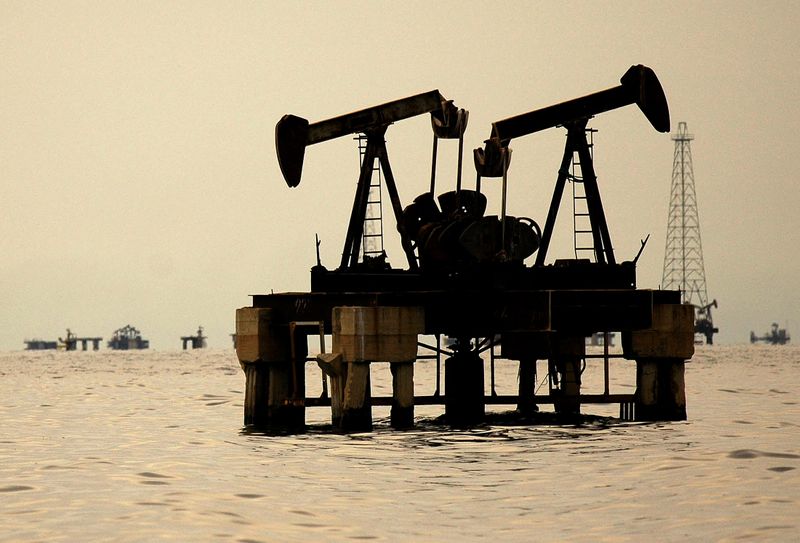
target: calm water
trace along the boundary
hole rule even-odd
[[[798,347],[700,347],[687,371],[689,422],[653,424],[624,423],[614,419],[617,407],[584,406],[584,412],[599,415],[578,426],[519,426],[503,419],[470,431],[453,431],[435,424],[442,407],[417,407],[418,428],[404,433],[389,430],[387,408],[375,408],[376,430],[368,434],[335,435],[325,427],[330,412],[320,408],[306,412],[312,431],[302,436],[276,437],[248,434],[241,429],[243,376],[232,351],[174,352],[80,352],[0,353],[0,541],[454,541],[638,541],[733,540],[797,541],[800,536],[800,353]],[[633,364],[615,360],[612,364],[612,392],[632,392]],[[516,368],[498,361],[497,393],[513,392]],[[417,364],[417,393],[433,392],[433,364]],[[373,394],[388,392],[389,369],[379,365],[373,369]],[[589,365],[586,391],[602,392],[601,368]],[[316,372],[308,376],[310,385],[319,386]]]

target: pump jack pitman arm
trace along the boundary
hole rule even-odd
[[[296,187],[300,182],[305,150],[307,146],[354,133],[360,133],[401,120],[426,113],[431,113],[434,130],[440,138],[452,138],[460,136],[450,127],[457,122],[457,108],[442,96],[437,89],[386,103],[311,124],[306,119],[292,115],[284,115],[276,125],[275,134],[276,149],[280,168],[288,187]]]

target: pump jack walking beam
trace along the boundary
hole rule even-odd
[[[401,243],[411,270],[418,270],[418,265],[412,242],[401,226],[402,206],[390,164],[384,138],[387,127],[394,122],[430,112],[434,139],[434,154],[436,138],[441,138],[462,140],[467,120],[467,112],[441,96],[437,89],[311,124],[306,119],[292,115],[284,115],[276,125],[275,134],[276,149],[280,168],[288,187],[296,187],[300,182],[306,146],[354,133],[366,134],[367,141],[341,260],[340,269],[354,268],[358,262],[369,195],[371,177],[375,159],[379,161],[401,239]]]
[[[450,118],[456,108],[453,104],[442,97],[437,89],[361,110],[311,124],[306,119],[292,115],[284,115],[277,124],[275,133],[276,149],[280,168],[288,187],[296,187],[300,182],[305,151],[307,146],[355,133],[364,133],[373,128],[388,125],[398,121],[426,113],[430,113],[440,120],[441,125],[449,125],[457,120]]]
[[[610,237],[585,132],[587,122],[594,115],[635,103],[658,132],[670,132],[669,110],[664,92],[658,79],[652,69],[642,65],[636,65],[627,70],[620,80],[621,85],[582,97],[515,116],[492,123],[491,137],[485,142],[485,148],[474,150],[475,164],[478,176],[493,177],[505,176],[509,163],[508,159],[510,140],[562,124],[568,131],[567,140],[535,265],[543,265],[551,239],[570,164],[576,151],[579,156],[589,211],[597,263],[615,263]]]

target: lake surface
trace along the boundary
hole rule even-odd
[[[327,408],[307,409],[308,434],[278,437],[249,433],[242,428],[243,375],[232,349],[185,352],[0,352],[0,541],[466,541],[798,541],[800,528],[800,347],[747,346],[700,347],[686,371],[688,422],[645,424],[618,421],[618,406],[585,405],[582,412],[596,415],[577,425],[521,425],[512,417],[496,416],[487,424],[471,430],[455,431],[436,423],[443,406],[417,406],[417,429],[400,432],[388,428],[388,408],[374,408],[375,431],[341,436],[330,431]],[[634,363],[613,359],[611,392],[633,392]],[[435,385],[435,364],[427,361],[416,364],[417,394],[431,394]],[[497,392],[515,392],[516,366],[497,361]],[[586,392],[602,392],[602,364],[591,361],[584,377]],[[390,393],[389,367],[373,366],[373,395]],[[309,395],[319,392],[319,373],[309,364]]]

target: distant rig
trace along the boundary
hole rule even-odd
[[[694,136],[688,133],[686,122],[679,122],[677,132],[671,137],[675,142],[670,202],[662,282],[661,287],[666,290],[680,290],[682,294],[682,302],[693,305],[695,309],[695,325],[696,343],[713,344],[713,336],[720,330],[713,325],[712,309],[717,307],[717,300],[708,301],[705,273],[700,232],[700,226],[690,143]]]
[[[24,340],[25,350],[54,350],[77,351],[80,344],[82,351],[88,351],[90,343],[93,351],[100,350],[100,345],[103,340],[103,337],[80,337],[67,328],[65,338],[59,337],[57,341],[38,339]],[[150,348],[150,341],[142,337],[142,333],[132,325],[129,324],[114,331],[111,338],[107,343],[107,348],[111,350],[145,350]],[[192,349],[207,348],[207,337],[203,333],[203,327],[199,326],[196,335],[182,336],[181,338],[183,349],[186,350],[189,344]]]
[[[68,328],[66,331],[66,338],[60,338],[56,341],[50,341],[38,339],[29,340],[25,340],[26,350],[52,350],[57,349],[69,351],[76,351],[80,342],[83,351],[87,351],[90,342],[92,345],[92,350],[98,350],[103,337],[79,337]]]
[[[197,331],[195,335],[183,336],[181,337],[182,345],[182,350],[187,350],[187,345],[191,345],[191,349],[196,349],[205,348],[207,345],[206,338],[203,334],[203,327],[199,326]]]
[[[108,343],[108,348],[114,350],[126,350],[149,349],[149,340],[143,339],[140,331],[131,325],[127,325],[115,331],[112,338]]]
[[[757,336],[752,330],[750,336],[750,343],[765,343],[775,345],[784,345],[790,342],[790,336],[788,332],[785,328],[780,328],[778,323],[772,323],[771,330],[768,332],[761,336]]]

